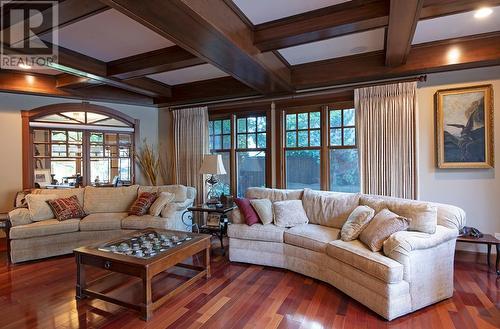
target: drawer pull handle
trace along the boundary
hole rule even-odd
[[[105,269],[110,269],[111,265],[111,262],[110,261],[106,261],[104,264]]]

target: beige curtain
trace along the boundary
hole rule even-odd
[[[355,89],[355,105],[357,113],[358,127],[358,138],[362,187],[364,193],[390,196],[413,199],[417,198],[417,159],[416,136],[416,82],[408,82]]]
[[[174,139],[175,160],[174,165],[175,180],[177,184],[195,187],[197,191],[197,203],[203,202],[204,190],[204,185],[203,176],[198,173],[203,161],[203,156],[209,152],[208,145],[208,112],[207,107],[200,107],[196,108],[175,110],[173,113]]]

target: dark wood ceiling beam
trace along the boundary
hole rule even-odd
[[[411,44],[414,36],[417,23],[419,19],[424,0],[407,0],[403,1],[399,0],[390,0],[390,6],[389,21],[386,38],[386,56],[385,60],[386,66],[390,66],[392,67],[404,64],[411,48]]]
[[[178,85],[172,87],[172,98],[162,98],[156,99],[156,103],[160,106],[168,106],[179,105],[198,102],[206,102],[223,99],[254,96],[260,95],[256,91],[235,79],[231,77],[222,77],[224,78],[219,78],[195,82]]]
[[[56,87],[59,88],[65,88],[76,89],[80,88],[87,87],[91,85],[101,84],[99,82],[88,78],[76,76],[64,73],[56,76]]]
[[[205,62],[178,46],[169,47],[112,61],[107,63],[107,69],[108,75],[122,79],[128,79],[180,69],[205,63]]]
[[[172,0],[168,1],[152,0],[147,2],[132,0],[101,0],[106,4],[174,42],[186,50],[207,62],[212,64],[249,86],[260,92],[267,94],[292,91],[289,69],[273,54],[262,54],[253,44],[252,31],[223,1],[215,0],[202,1],[194,0]]]
[[[457,39],[434,42],[413,46],[405,64],[397,67],[385,67],[385,55],[382,51],[293,66],[292,71],[292,81],[297,89],[314,88],[359,82],[402,77],[412,75],[457,70],[487,66],[500,65],[500,32],[480,35]],[[459,58],[449,58],[450,50],[458,50]]]
[[[420,14],[420,19],[426,19],[455,14],[476,10],[482,7],[494,7],[500,5],[500,0],[424,0],[423,7]]]
[[[57,87],[58,76],[52,76],[48,75],[4,70],[0,70],[0,92],[3,92],[44,96],[57,97],[96,101],[109,101],[119,103],[149,106],[154,105],[153,98],[137,94],[108,86],[98,86],[78,89],[60,88]]]
[[[262,24],[255,26],[254,39],[255,45],[262,51],[269,51],[294,46],[367,30],[385,27],[388,23],[389,7],[389,0],[365,1],[354,0],[348,2],[320,9],[310,12],[267,23]]]

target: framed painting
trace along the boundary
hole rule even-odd
[[[494,168],[493,107],[493,94],[492,85],[480,85],[463,88],[440,90],[436,92],[437,147],[438,168]]]
[[[34,172],[34,183],[37,183],[41,187],[51,184],[51,179],[52,181],[51,174],[51,170],[49,169],[35,169]]]

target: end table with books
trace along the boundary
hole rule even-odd
[[[185,225],[194,229],[199,233],[203,233],[210,234],[219,238],[223,252],[225,256],[225,249],[223,241],[223,237],[227,234],[227,228],[229,224],[229,220],[227,214],[236,208],[236,205],[232,204],[227,205],[225,204],[202,204],[187,208],[187,209],[182,215],[182,220]],[[198,224],[194,220],[190,225],[185,219],[189,219],[193,220],[193,213],[199,213],[202,218],[205,213],[209,216],[212,214],[218,215],[219,218],[218,223],[208,223],[203,219]]]

